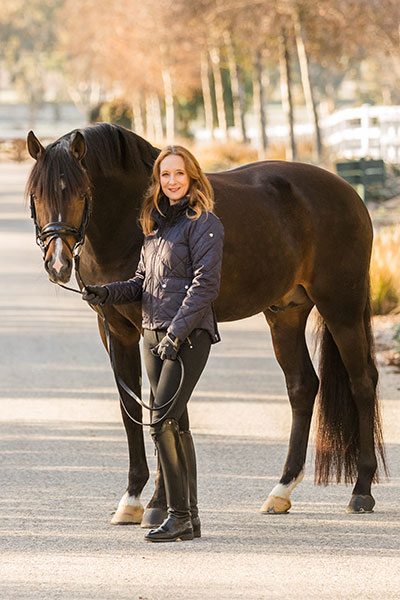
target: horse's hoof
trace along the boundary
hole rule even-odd
[[[161,525],[167,517],[167,508],[151,507],[147,507],[144,512],[141,522],[141,527],[150,529],[155,528]]]
[[[136,506],[124,505],[120,508],[119,508],[113,516],[110,523],[113,525],[132,525],[141,523],[142,517],[144,510],[142,506]]]
[[[282,498],[271,494],[264,503],[261,508],[261,513],[266,514],[283,514],[288,512],[291,507],[291,503],[289,499]]]
[[[373,508],[375,504],[374,498],[370,495],[357,495],[353,494],[350,501],[346,508],[346,512],[349,513],[354,514],[369,513],[373,512]]]

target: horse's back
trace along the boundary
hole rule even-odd
[[[332,293],[334,287],[340,279],[365,279],[368,268],[372,239],[372,228],[367,209],[352,187],[339,177],[321,168],[305,164],[280,161],[268,161],[246,165],[229,171],[208,175],[216,198],[216,211],[225,226],[225,245],[220,298],[216,304],[223,321],[238,318],[239,305],[235,311],[229,296],[246,295],[246,307],[244,316],[258,312],[281,298],[296,285],[300,284],[311,290],[312,285],[326,287],[327,293]]]
[[[372,242],[372,226],[367,208],[356,192],[345,180],[326,170],[312,165],[280,161],[266,161],[242,166],[232,170],[209,175],[215,194],[217,210],[227,222],[240,220],[243,228],[248,224],[250,231],[258,222],[268,229],[279,229],[284,226],[287,236],[307,238],[308,243],[324,244],[327,238],[338,238],[345,246],[347,237],[358,238],[360,243],[365,242],[367,248]],[[241,218],[246,214],[246,219]]]
[[[316,211],[326,210],[334,212],[339,208],[345,208],[352,213],[356,211],[360,214],[360,218],[368,218],[368,214],[362,201],[353,188],[344,180],[331,172],[319,167],[304,163],[281,161],[262,161],[241,166],[223,172],[207,174],[215,192],[217,203],[221,200],[222,203],[232,199],[233,195],[242,196],[244,201],[248,199],[248,191],[256,201],[260,192],[263,201],[267,203],[274,199],[271,190],[277,190],[281,193],[287,192],[289,187],[299,201],[302,200],[310,206],[315,206]]]

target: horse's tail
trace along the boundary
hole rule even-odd
[[[320,326],[320,386],[318,396],[318,404],[316,434],[315,483],[325,485],[333,481],[339,482],[344,478],[344,483],[353,483],[357,476],[357,464],[359,452],[359,431],[358,412],[350,390],[349,378],[336,344],[325,323],[321,317]],[[374,437],[375,449],[385,474],[388,474],[383,441],[382,426],[378,399],[375,390],[374,401]],[[369,298],[364,313],[364,324],[368,347],[368,363],[372,378],[377,382],[377,371],[375,365],[373,336],[371,326],[371,318]],[[374,476],[374,481],[378,482],[378,469]]]

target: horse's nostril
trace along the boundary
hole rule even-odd
[[[49,267],[50,261],[51,260],[47,259],[44,262],[44,266],[46,271],[49,271]]]
[[[70,269],[72,264],[70,259],[66,258],[68,259],[65,259],[65,267],[63,268],[67,269]]]

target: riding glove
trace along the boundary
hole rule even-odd
[[[92,305],[100,305],[104,303],[108,296],[109,292],[105,286],[99,286],[93,285],[95,286],[86,286],[83,291],[82,299],[86,301]]]
[[[151,351],[155,356],[159,356],[163,360],[176,360],[177,356],[181,343],[179,339],[172,334],[166,334],[162,339],[160,343],[154,347]]]

